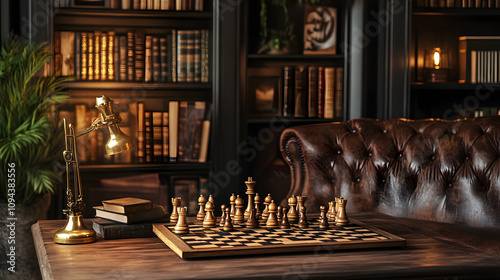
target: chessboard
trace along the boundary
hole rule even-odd
[[[205,228],[200,224],[189,223],[189,234],[177,234],[173,232],[175,223],[161,224],[153,224],[153,232],[171,249],[182,258],[197,258],[223,256],[281,253],[287,252],[326,251],[353,249],[392,247],[398,247],[406,245],[404,239],[370,226],[364,224],[354,219],[350,218],[351,223],[347,226],[332,226],[326,230],[320,229],[318,220],[311,220],[308,228],[300,228],[293,224],[290,229],[268,229],[263,227],[251,229],[247,228],[242,225],[234,225],[234,231],[223,231],[221,227],[211,228]]]

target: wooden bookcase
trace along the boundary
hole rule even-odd
[[[303,54],[304,21],[305,1],[288,1],[287,5],[290,21],[294,27],[293,50],[288,53],[268,54],[259,53],[260,29],[260,1],[245,1],[244,13],[242,19],[240,65],[240,111],[241,125],[239,150],[241,159],[245,166],[245,173],[254,178],[257,182],[256,188],[263,200],[269,192],[277,203],[281,203],[287,194],[290,186],[290,179],[289,168],[283,159],[279,147],[279,141],[282,131],[287,127],[310,124],[346,120],[347,115],[349,89],[348,85],[349,77],[349,64],[348,59],[350,55],[342,45],[350,41],[350,14],[351,2],[347,0],[333,0],[324,5],[337,8],[337,23],[336,54],[325,54],[307,55]],[[343,92],[341,105],[342,109],[341,115],[333,118],[297,118],[293,116],[284,116],[282,111],[274,116],[261,116],[252,113],[250,108],[249,95],[251,91],[253,73],[270,71],[281,78],[280,85],[282,93],[284,77],[283,66],[318,66],[343,68]],[[268,7],[267,18],[268,25],[279,26],[284,17],[281,7],[271,6],[267,0]],[[280,95],[280,105],[281,107],[284,99]]]
[[[168,111],[168,101],[172,100],[187,101],[204,101],[212,105],[212,115],[219,115],[218,106],[215,104],[220,97],[216,86],[219,76],[217,63],[219,62],[218,47],[219,20],[214,14],[214,7],[218,7],[218,0],[205,0],[203,11],[126,10],[110,9],[82,8],[54,8],[52,23],[52,39],[56,31],[69,31],[92,32],[97,30],[110,31],[122,34],[132,30],[142,31],[146,34],[165,34],[173,29],[180,30],[195,30],[206,29],[210,31],[209,50],[209,83],[169,83],[122,81],[76,81],[66,84],[70,98],[68,104],[84,103],[90,105],[95,104],[95,97],[106,95],[115,101],[121,110],[126,109],[128,102],[143,102],[147,111]],[[171,175],[198,178],[208,178],[210,172],[215,169],[211,155],[219,152],[212,150],[219,148],[214,144],[216,137],[212,133],[218,129],[217,122],[212,121],[207,163],[142,163],[132,162],[121,164],[80,164],[81,178],[86,206],[85,216],[93,217],[95,213],[92,207],[101,204],[101,200],[129,196],[134,196],[152,199],[154,203],[162,204],[170,208],[169,198],[174,192],[169,185]],[[102,180],[119,179],[128,176],[141,175],[158,174],[159,182],[157,188],[139,186],[124,188],[111,188],[103,186]],[[64,196],[62,192],[55,198],[59,200],[58,206],[64,208]],[[89,110],[94,110],[89,105]]]
[[[464,117],[474,117],[474,111],[482,107],[500,107],[499,84],[483,84],[459,83],[459,36],[500,36],[500,31],[497,27],[500,23],[500,7],[494,8],[445,8],[418,6],[415,0],[411,7],[411,45],[410,64],[411,70],[410,101],[410,117],[415,119],[430,118],[454,119]],[[447,82],[437,83],[427,83],[423,74],[423,58],[425,50],[436,46],[446,49],[449,55],[449,75]]]

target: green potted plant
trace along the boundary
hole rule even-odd
[[[54,193],[56,187],[61,179],[57,166],[57,162],[62,162],[62,155],[64,140],[63,130],[54,114],[54,106],[65,101],[68,96],[63,91],[62,84],[72,78],[50,75],[43,76],[43,69],[52,56],[47,43],[35,44],[15,38],[6,41],[0,50],[0,163],[2,170],[0,174],[0,208],[1,240],[5,248],[16,247],[16,270],[16,276],[26,279],[33,277],[23,273],[32,273],[32,261],[38,268],[31,234],[30,226],[39,219],[46,218],[50,202],[50,193]],[[9,228],[3,225],[15,225]],[[15,243],[8,243],[13,238]]]

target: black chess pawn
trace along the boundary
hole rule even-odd
[[[245,224],[246,227],[249,228],[258,228],[259,226],[259,222],[256,217],[256,209],[253,208],[250,212],[249,216]]]
[[[321,207],[320,205],[320,211],[319,224],[319,228],[322,229],[328,229],[329,227],[328,218],[327,220],[326,213],[326,207],[322,205]]]
[[[221,217],[219,225],[222,227],[224,226],[226,217],[226,211],[225,213],[226,206],[227,205],[223,204],[221,206]]]
[[[291,227],[289,221],[288,222],[287,212],[287,208],[285,207],[283,207],[282,212],[282,219],[280,224],[280,228],[283,229],[287,229]]]
[[[279,227],[279,223],[278,223],[276,214],[277,210],[277,207],[273,200],[272,199],[270,205],[269,203],[268,211],[269,215],[267,220],[266,223],[266,227],[269,228],[277,228]]]
[[[225,224],[224,222],[223,230],[225,231],[229,231],[233,230],[232,220],[231,218],[230,211],[229,207],[226,207],[225,211],[226,215]]]
[[[306,213],[306,207],[304,206],[303,205],[300,209],[300,215],[298,224],[300,228],[308,228],[309,226],[309,224],[307,220]]]
[[[199,221],[203,221],[204,217],[205,217],[205,213],[204,208],[206,202],[206,198],[202,195],[200,195],[198,199],[199,210],[197,214],[196,219]]]

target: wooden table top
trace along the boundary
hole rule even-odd
[[[188,260],[180,258],[158,238],[143,238],[108,240],[98,239],[96,243],[76,245],[58,245],[53,242],[53,233],[64,225],[65,220],[43,220],[32,226],[33,234],[39,262],[44,279],[234,279],[273,279],[306,279],[327,278],[332,279],[403,278],[462,279],[495,278],[500,277],[500,229],[486,229],[398,218],[376,213],[363,213],[349,215],[363,222],[406,239],[406,246],[401,248],[371,249],[313,253],[303,253],[277,254],[258,256],[224,257]],[[92,222],[86,221],[90,227]]]

